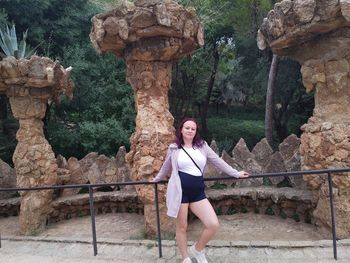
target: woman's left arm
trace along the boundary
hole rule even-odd
[[[209,147],[207,143],[205,143],[204,146],[207,153],[207,158],[208,162],[215,166],[217,169],[221,171],[230,176],[237,178],[248,177],[249,175],[247,172],[243,171],[237,171],[237,170],[233,168],[222,159]]]

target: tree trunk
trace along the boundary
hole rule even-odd
[[[251,26],[252,30],[251,34],[254,35],[255,35],[259,28],[258,16],[259,10],[258,4],[256,0],[253,0],[251,3]]]
[[[287,94],[283,99],[281,103],[281,107],[277,109],[275,109],[274,120],[275,131],[276,131],[279,142],[282,142],[288,135],[288,122],[291,115],[291,110],[290,112],[289,106],[292,100],[295,90],[295,88],[293,89],[288,90]]]
[[[266,102],[265,121],[265,136],[269,144],[272,146],[273,140],[273,115],[274,103],[273,99],[274,99],[275,84],[277,75],[278,65],[279,60],[278,56],[274,54],[273,57],[270,69],[268,83],[266,98]]]
[[[206,138],[208,134],[207,121],[207,116],[210,99],[214,84],[217,70],[219,61],[219,54],[217,50],[216,45],[214,45],[214,49],[213,53],[214,61],[213,69],[210,76],[207,87],[207,92],[205,100],[202,106],[201,118],[202,130],[202,134],[204,138]]]
[[[7,100],[6,95],[0,95],[0,120],[8,119],[7,118],[8,114],[7,113]]]

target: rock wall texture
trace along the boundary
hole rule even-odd
[[[57,165],[55,157],[51,147],[44,136],[42,119],[44,118],[48,100],[53,100],[58,101],[61,94],[72,95],[72,84],[69,80],[69,71],[65,70],[58,62],[54,62],[48,58],[34,56],[29,60],[23,59],[17,60],[12,57],[6,58],[0,62],[0,92],[5,93],[10,99],[10,104],[14,117],[19,120],[19,129],[16,135],[18,143],[13,156],[17,178],[17,186],[22,188],[40,186],[50,186],[57,184]],[[40,230],[44,227],[50,207],[52,199],[52,191],[27,191],[21,193],[20,230],[22,234],[33,234]]]
[[[315,91],[315,107],[313,116],[302,128],[304,132],[301,138],[301,145],[300,149],[302,165],[302,169],[341,168],[350,166],[350,109],[349,105],[350,91],[350,0],[285,0],[276,4],[265,19],[258,33],[258,44],[261,49],[270,46],[273,52],[279,55],[288,56],[298,61],[302,66],[301,70],[304,85],[308,91]],[[333,181],[335,188],[335,203],[337,222],[337,233],[339,237],[350,237],[350,222],[346,219],[350,218],[350,174],[336,175]],[[318,225],[331,227],[330,220],[329,196],[327,182],[324,176],[309,175],[304,177],[318,199],[318,204],[314,213]]]
[[[242,137],[233,149],[231,156],[225,150],[221,154],[221,158],[234,168],[238,170],[246,170],[253,174],[266,173],[281,173],[293,171],[299,171],[301,166],[300,159],[300,153],[299,149],[300,145],[300,140],[296,135],[292,134],[285,139],[279,146],[279,151],[273,152],[265,137],[250,151]],[[281,176],[271,177],[264,183],[262,178],[258,178],[243,180],[235,180],[233,184],[236,188],[251,187],[258,187],[267,184],[276,187],[285,180],[293,187],[297,189],[307,189],[305,182],[301,176],[291,176],[289,177]],[[210,165],[208,165],[205,175],[206,178],[217,177],[220,172]],[[210,147],[219,154],[215,141],[212,141]],[[207,181],[205,186],[211,187],[215,184],[211,181]],[[228,185],[233,183],[227,181],[220,181],[217,183],[222,183]]]
[[[271,178],[273,180],[263,182],[259,180],[250,180],[246,183],[240,183],[236,180],[229,181],[225,180],[218,182],[226,185],[225,189],[208,189],[215,188],[213,181],[206,181],[206,193],[218,214],[232,214],[239,211],[271,214],[279,216],[292,218],[296,220],[314,224],[313,212],[316,207],[315,199],[312,193],[307,187],[301,176],[291,176],[287,178],[283,176]],[[220,154],[215,141],[210,142],[212,149],[232,166],[238,169],[255,169],[254,173],[269,172],[280,172],[300,170],[300,139],[294,135],[290,135],[279,145],[279,151],[274,152],[268,144],[265,138],[258,142],[251,152],[242,138],[232,150],[233,157],[224,151]],[[132,181],[130,168],[125,159],[126,153],[125,147],[120,147],[116,156],[111,158],[92,152],[80,160],[71,157],[67,160],[62,156],[57,156],[57,164],[58,184],[112,183]],[[125,186],[110,189],[102,188],[94,188],[95,213],[132,212],[142,214],[146,211],[150,213],[155,213],[154,204],[149,204],[150,211],[146,210],[142,194],[137,194],[134,186]],[[75,217],[89,215],[89,209],[88,194],[82,192],[87,189],[66,189],[62,191],[55,191],[48,217],[49,222],[54,222]],[[19,198],[7,198],[0,201],[0,216],[15,216],[19,214],[20,204]],[[204,176],[217,178],[221,173],[209,165]],[[292,187],[278,187],[281,182],[287,180]],[[3,163],[8,170],[12,170],[10,173],[15,175],[14,171],[7,164]],[[149,196],[154,195],[153,188],[149,188]],[[254,168],[251,164],[255,164]]]
[[[104,155],[99,155],[95,152],[90,153],[80,160],[74,157],[70,157],[67,161],[64,157],[60,155],[57,157],[58,171],[58,184],[62,185],[77,184],[89,184],[127,182],[132,181],[130,174],[130,168],[125,159],[126,151],[125,147],[121,145],[115,157],[109,158]],[[65,197],[78,194],[83,189],[64,189],[62,192],[57,194],[57,197]],[[109,189],[112,191],[125,189],[126,190],[133,190],[134,186],[122,186]],[[99,191],[95,187],[93,191]]]
[[[6,163],[0,159],[0,187],[3,188],[12,188],[16,187],[16,174],[14,170]],[[16,193],[12,192],[0,192],[0,199],[4,199],[11,198]]]

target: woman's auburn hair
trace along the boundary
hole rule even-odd
[[[198,124],[195,118],[186,117],[181,121],[176,130],[176,138],[175,143],[177,144],[178,148],[181,148],[184,144],[182,133],[181,133],[184,123],[188,121],[191,121],[195,123],[197,128],[196,129],[196,133],[193,139],[192,146],[195,147],[199,148],[200,147],[204,144],[204,140],[201,139],[198,129]]]

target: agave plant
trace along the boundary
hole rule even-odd
[[[4,30],[3,32],[0,28],[0,46],[3,52],[0,52],[0,56],[4,58],[4,57],[11,56],[15,57],[16,59],[25,58],[31,57],[35,52],[35,49],[33,49],[29,50],[26,43],[27,35],[28,30],[27,30],[23,33],[23,37],[20,43],[18,44],[16,33],[15,25],[13,24],[11,30],[7,25],[6,27],[6,31]]]

